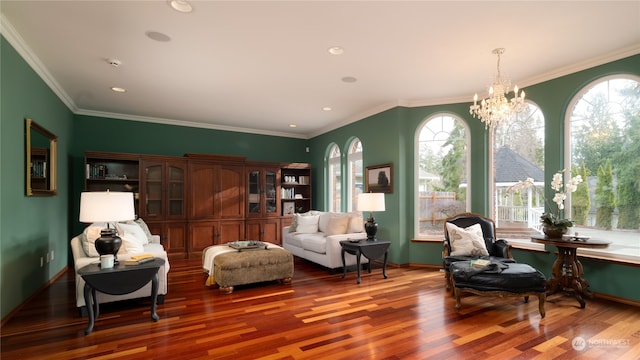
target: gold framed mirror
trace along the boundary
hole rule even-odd
[[[53,196],[57,195],[56,179],[57,159],[57,136],[33,121],[32,119],[26,118],[26,196]]]

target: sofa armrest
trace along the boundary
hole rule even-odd
[[[510,244],[504,239],[499,239],[495,241],[495,249],[497,254],[496,255],[500,257],[512,259],[512,254],[511,252],[512,248]]]

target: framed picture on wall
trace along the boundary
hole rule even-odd
[[[393,193],[393,163],[367,167],[366,166],[365,176],[366,192],[372,192]]]
[[[283,205],[283,215],[293,215],[295,212],[295,202],[284,202]]]

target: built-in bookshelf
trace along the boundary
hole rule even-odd
[[[289,216],[298,213],[306,212],[310,210],[312,205],[311,198],[311,170],[309,164],[303,163],[291,163],[281,169],[281,199],[282,205],[281,207],[283,216]]]

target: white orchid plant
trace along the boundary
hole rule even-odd
[[[554,174],[551,183],[551,187],[555,192],[554,196],[552,200],[555,204],[557,209],[555,212],[546,212],[541,215],[540,220],[543,225],[564,229],[573,226],[573,220],[561,218],[561,211],[565,209],[564,202],[569,195],[577,190],[579,184],[583,182],[582,176],[578,175],[571,178],[567,184],[563,184],[563,175],[567,169],[563,169]],[[509,188],[509,192],[514,191],[518,191],[524,188],[535,187],[533,178],[527,178],[526,180],[520,181]],[[544,197],[545,201],[546,203],[546,197]],[[548,207],[550,208],[549,204],[547,203]]]

